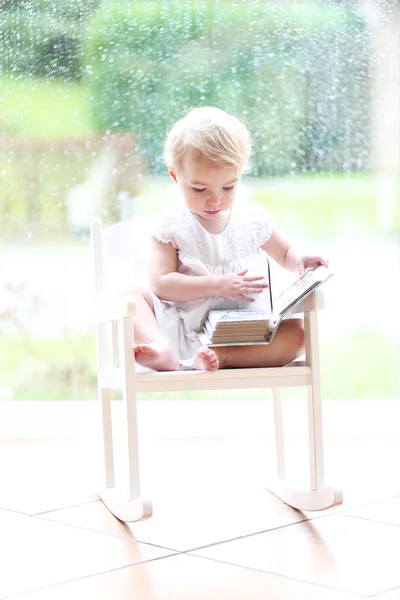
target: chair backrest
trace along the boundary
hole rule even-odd
[[[109,294],[129,291],[136,284],[146,284],[147,278],[147,262],[149,254],[150,234],[150,220],[147,216],[131,219],[103,228],[100,219],[94,219],[91,224],[91,239],[95,273],[95,287],[97,300],[106,293]]]

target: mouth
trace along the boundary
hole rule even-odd
[[[204,212],[208,215],[212,216],[217,215],[220,211],[220,209],[216,210],[205,210]]]

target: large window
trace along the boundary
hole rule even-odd
[[[253,0],[166,0],[135,2],[120,0],[14,0],[0,3],[0,365],[0,398],[7,399],[95,398],[95,364],[88,231],[90,219],[100,215],[105,223],[154,212],[166,202],[174,202],[174,190],[161,159],[163,138],[169,125],[192,106],[214,105],[234,113],[248,124],[254,141],[253,167],[241,190],[248,202],[260,202],[274,214],[282,230],[293,239],[316,246],[329,255],[335,276],[326,289],[327,306],[321,317],[324,398],[397,398],[399,330],[394,317],[398,304],[399,167],[400,163],[399,3],[393,0],[300,0],[292,2]],[[289,275],[274,269],[275,292],[287,282]]]

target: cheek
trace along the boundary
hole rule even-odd
[[[186,198],[190,199],[190,201],[194,202],[198,202],[202,200],[203,194],[200,194],[196,192],[191,189],[187,189],[186,192]]]
[[[194,194],[190,187],[189,187],[185,185],[180,185],[179,188],[179,190],[183,198],[188,202],[192,202],[194,199]]]
[[[237,193],[237,189],[226,194],[224,198],[226,202],[232,202],[235,200]]]

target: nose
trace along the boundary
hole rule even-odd
[[[220,194],[214,193],[216,194],[210,194],[207,200],[207,204],[214,207],[220,205],[222,199]]]

